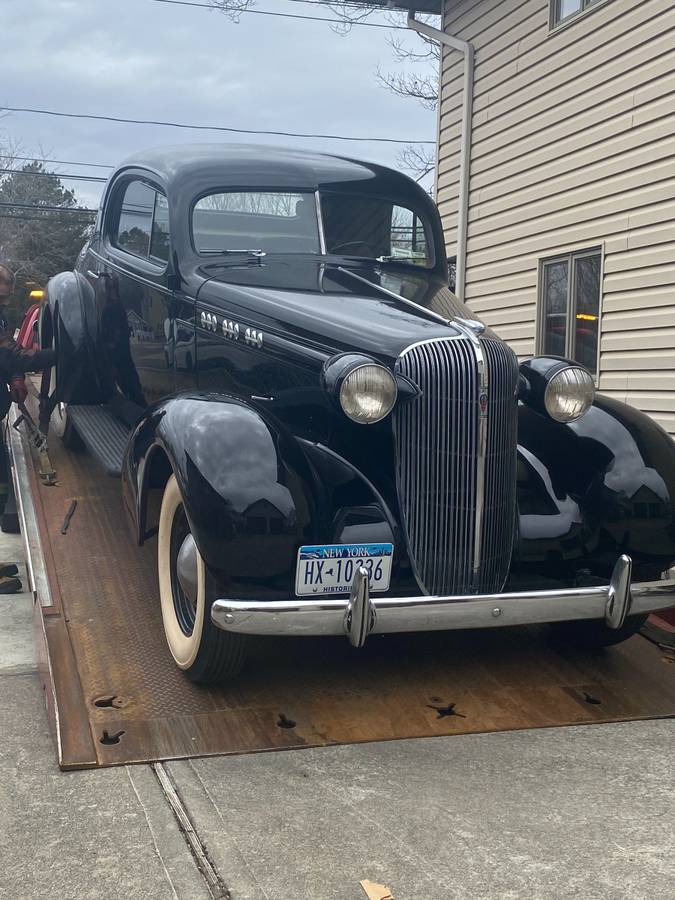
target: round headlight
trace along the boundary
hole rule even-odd
[[[396,401],[397,387],[393,374],[383,366],[374,363],[359,365],[346,375],[340,388],[339,397],[341,408],[349,418],[361,424],[373,424],[385,418],[391,411]]]
[[[592,405],[595,395],[595,389],[593,377],[584,367],[570,366],[562,369],[552,376],[545,389],[544,400],[545,407],[549,416],[556,421],[565,423],[573,421],[584,415]]]

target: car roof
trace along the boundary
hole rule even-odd
[[[148,150],[134,154],[117,167],[115,175],[125,168],[139,168],[151,171],[166,185],[167,190],[180,189],[180,193],[201,190],[204,186],[253,187],[260,186],[314,190],[333,187],[345,189],[348,184],[359,183],[359,189],[378,190],[419,194],[422,190],[412,179],[387,167],[346,157],[299,149],[260,145],[229,143],[206,143],[168,146]]]

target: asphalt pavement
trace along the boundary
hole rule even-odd
[[[568,900],[672,900],[675,881],[675,776],[673,762],[674,720],[459,736],[181,761],[69,773],[58,770],[35,666],[31,635],[31,595],[0,596],[0,900],[165,900],[205,900],[229,897],[240,900],[365,900],[361,878],[389,886],[395,900]],[[22,560],[19,539],[0,534],[0,562]]]

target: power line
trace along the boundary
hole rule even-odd
[[[364,8],[364,3],[357,2],[357,0],[344,0],[344,2],[340,2],[341,6],[349,7],[361,10]],[[323,3],[318,0],[284,0],[284,2],[290,2],[301,3],[307,5],[322,6],[329,5]],[[401,10],[394,10],[387,7],[386,2],[380,3],[375,2],[366,4],[369,6],[376,7],[380,10],[385,11],[403,11]],[[208,8],[219,12],[222,8],[209,5]]]
[[[69,161],[53,159],[31,157],[17,156],[10,154],[0,154],[0,159],[6,159],[33,162],[80,166],[92,167],[110,169],[114,168],[112,165],[100,164],[76,161]]]
[[[0,213],[0,219],[8,219],[20,221],[45,221],[46,216],[41,216],[21,214],[10,214]],[[52,213],[48,214],[52,216]]]
[[[323,17],[249,9],[235,10],[236,15],[251,14],[329,23],[352,27],[370,27],[391,30],[401,30],[408,31],[407,26],[401,26],[359,21],[352,22],[336,18]],[[209,10],[217,10],[218,8],[206,3],[195,2],[195,0],[150,0],[154,2],[189,7],[203,8]]]
[[[116,166],[78,161],[71,161],[44,158],[26,157],[0,154],[0,159],[6,159],[33,162],[86,167],[94,167],[108,169],[112,169]],[[19,170],[1,168],[0,173],[17,174],[55,175],[56,177],[70,179],[81,179],[95,181],[107,182],[109,178],[98,178],[86,179],[82,176],[78,175],[46,172],[42,173],[23,173]],[[400,164],[399,168],[409,171],[416,171],[415,167]],[[314,2],[314,0],[293,0],[293,2]]]
[[[48,211],[95,215],[99,210],[79,207],[61,207],[53,205],[45,205],[4,202],[0,202],[0,208],[22,209],[44,211]]]
[[[86,182],[94,182],[105,183],[109,179],[102,177],[86,176],[67,173],[37,172],[30,172],[5,168],[0,168],[0,174],[7,174],[34,177],[48,177],[61,179],[85,181]]]
[[[377,142],[399,144],[435,144],[430,140],[421,140],[378,137],[354,136],[263,130],[246,129],[212,125],[199,125],[157,120],[134,119],[102,115],[63,112],[43,109],[1,106],[0,110],[12,112],[36,114],[63,118],[96,120],[128,124],[153,125],[203,131],[212,131],[243,134],[305,138],[312,138],[361,142]]]

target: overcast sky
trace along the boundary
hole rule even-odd
[[[394,96],[379,86],[374,74],[378,65],[385,70],[397,67],[386,38],[392,32],[374,28],[353,28],[347,36],[336,35],[328,24],[244,14],[238,25],[217,12],[144,0],[1,0],[0,105],[229,126],[243,128],[397,137],[414,141],[435,138],[435,114],[412,102]],[[397,145],[294,138],[246,137],[162,127],[62,119],[14,112],[0,122],[1,138],[20,141],[28,156],[42,148],[44,155],[56,159],[115,164],[132,152],[156,145],[202,141],[262,142],[326,150],[396,166]],[[261,0],[253,8],[300,14],[333,16],[328,8],[284,0]],[[101,186],[74,182],[82,205],[96,205]],[[100,175],[106,172],[61,165],[56,171]],[[415,35],[397,32],[412,44],[419,40]]]

